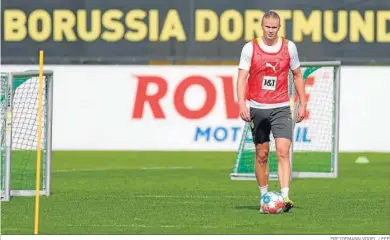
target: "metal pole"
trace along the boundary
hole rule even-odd
[[[48,196],[51,194],[51,179],[52,147],[52,126],[53,104],[53,74],[49,75],[51,76],[47,76],[47,80],[46,84],[47,90],[47,106],[46,127],[46,159],[46,184],[45,195]]]
[[[13,78],[12,73],[8,73],[7,91],[6,102],[6,120],[5,133],[6,131],[5,138],[6,149],[5,170],[5,195],[4,200],[9,202],[10,198],[11,188],[11,170],[12,148],[12,109],[13,103],[12,105],[13,95]]]
[[[18,72],[13,72],[12,75],[14,77],[35,77],[39,76],[39,71],[37,70],[28,70],[30,71]],[[43,73],[44,76],[49,76],[53,75],[53,71],[51,70],[44,70]]]
[[[334,89],[334,130],[333,135],[334,133],[333,150],[333,171],[336,178],[338,175],[338,164],[339,144],[339,129],[340,109],[340,87],[341,71],[341,67],[339,66],[335,68]]]
[[[301,62],[301,66],[305,67],[308,66],[319,66],[323,67],[330,66],[339,66],[341,65],[341,61],[320,61],[318,62]]]

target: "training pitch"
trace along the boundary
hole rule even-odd
[[[52,187],[52,196],[40,198],[40,234],[388,234],[390,223],[390,183],[390,154],[358,153],[341,153],[339,161],[339,177],[335,179],[293,179],[290,196],[297,206],[291,212],[277,215],[263,215],[259,213],[259,192],[255,181],[231,181],[229,175],[232,171],[235,162],[236,152],[92,152],[54,151],[53,156]],[[1,234],[32,234],[34,221],[34,197],[13,197],[10,202],[2,203]],[[361,155],[366,155],[370,160],[370,164],[355,164],[355,159]],[[279,191],[278,183],[273,181],[269,186],[269,190]]]

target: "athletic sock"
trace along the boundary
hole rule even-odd
[[[261,195],[261,197],[267,193],[268,191],[268,185],[266,185],[262,187],[260,185],[259,187]]]
[[[285,188],[281,188],[281,194],[284,200],[285,199],[289,199],[289,188],[287,187],[283,187]]]

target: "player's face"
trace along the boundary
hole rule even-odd
[[[280,22],[278,19],[274,18],[264,18],[262,24],[263,34],[264,38],[268,39],[269,40],[274,40],[277,36],[278,32],[280,28]]]

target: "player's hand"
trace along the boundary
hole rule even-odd
[[[240,104],[239,106],[239,110],[241,118],[245,121],[249,122],[251,120],[250,118],[250,114],[248,109],[246,105],[244,104]]]
[[[296,121],[298,123],[302,121],[305,117],[306,111],[306,106],[308,105],[304,104],[300,104],[298,112],[298,115]]]

